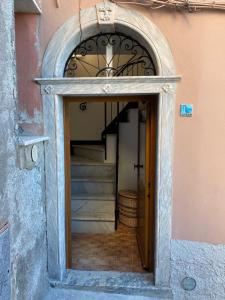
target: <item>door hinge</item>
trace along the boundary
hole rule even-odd
[[[136,169],[144,168],[144,166],[139,164],[134,164],[134,169],[135,169],[138,168]]]

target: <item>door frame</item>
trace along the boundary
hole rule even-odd
[[[67,272],[66,263],[65,230],[65,195],[64,142],[63,97],[68,96],[122,96],[159,94],[157,150],[157,162],[156,169],[157,179],[156,186],[157,190],[156,197],[156,229],[154,281],[156,286],[165,287],[170,287],[170,254],[172,207],[172,187],[173,175],[172,171],[173,153],[173,134],[175,110],[176,84],[181,78],[176,75],[173,57],[167,41],[158,28],[146,17],[134,10],[108,3],[111,7],[110,18],[103,22],[99,15],[101,11],[98,6],[94,6],[77,13],[60,27],[53,36],[46,50],[42,66],[42,77],[34,80],[41,85],[41,90],[43,105],[44,134],[49,137],[49,141],[45,148],[46,200],[47,230],[48,258],[48,271],[50,279],[62,281]],[[118,31],[134,37],[151,52],[157,69],[157,76],[151,77],[83,78],[63,78],[64,69],[68,58],[74,49],[81,41],[97,34],[102,31],[104,27],[109,32]]]
[[[70,149],[70,123],[69,104],[82,102],[93,103],[97,103],[101,102],[108,103],[117,102],[115,103],[126,102],[131,102],[133,101],[138,103],[143,102],[147,102],[147,112],[148,116],[146,126],[146,135],[145,137],[146,141],[145,148],[146,158],[145,162],[146,166],[146,170],[145,174],[147,187],[146,188],[146,198],[151,195],[152,205],[146,204],[148,218],[145,222],[146,226],[153,225],[153,231],[155,227],[155,214],[154,210],[155,206],[155,169],[156,151],[155,146],[156,140],[156,131],[157,129],[155,125],[156,119],[156,108],[158,104],[158,95],[152,99],[151,95],[138,95],[134,96],[106,96],[98,97],[94,96],[90,97],[85,96],[81,97],[70,97],[68,98],[64,97],[63,102],[64,128],[65,162],[65,219],[66,227],[65,225],[66,235],[66,263],[67,269],[72,269],[72,241],[71,218],[72,213],[71,204],[71,176],[70,165],[71,161],[70,156],[71,156]],[[146,255],[152,255],[148,259],[151,263],[151,270],[153,270],[154,245],[151,238],[155,239],[154,234],[150,228],[144,228],[148,234],[147,239],[149,244],[147,249],[150,249]],[[151,181],[151,187],[147,185]],[[148,102],[153,101],[152,105]],[[149,110],[150,105],[153,109]],[[148,202],[147,198],[144,202]],[[149,147],[151,143],[153,146]]]
[[[157,286],[169,287],[170,269],[171,214],[172,202],[172,156],[173,136],[174,114],[174,99],[176,83],[179,78],[172,77],[167,79],[171,87],[169,91],[164,89],[165,83],[163,78],[158,78],[158,83],[155,78],[148,77],[140,79],[134,78],[129,79],[125,78],[73,79],[69,80],[61,79],[37,79],[41,87],[44,103],[45,125],[45,132],[50,138],[49,142],[46,146],[45,153],[46,161],[45,165],[46,171],[46,186],[48,243],[49,271],[53,272],[57,272],[55,276],[62,281],[67,271],[66,263],[65,194],[64,133],[63,105],[65,97],[92,96],[104,97],[106,93],[103,91],[106,85],[105,80],[110,88],[109,96],[132,96],[139,97],[153,94],[159,94],[158,110],[157,133],[156,191],[155,230],[155,256],[154,281]],[[53,252],[56,256],[57,260],[52,256]],[[50,86],[51,88],[51,93],[48,92]],[[54,278],[50,272],[51,279]],[[132,88],[135,84],[135,90]],[[151,92],[148,91],[150,86]]]
[[[156,189],[155,191],[156,173],[156,163],[157,151],[156,147],[157,127],[157,117],[158,95],[157,96],[154,94],[145,101],[146,108],[145,137],[145,164],[144,168],[145,172],[144,176],[145,178],[145,183],[144,206],[145,212],[143,231],[141,234],[139,228],[137,226],[137,239],[138,245],[143,267],[149,271],[154,272],[154,263],[155,229],[155,198]],[[138,166],[139,164],[138,173],[138,190],[139,192],[140,166],[141,163],[140,158],[141,155],[140,150],[141,145],[140,144],[140,112],[139,110],[138,123]],[[142,233],[144,240],[144,249],[141,241],[141,237]],[[138,204],[138,215],[139,213],[139,206]],[[139,218],[138,220],[138,226],[139,226]],[[140,203],[140,197],[138,203]]]

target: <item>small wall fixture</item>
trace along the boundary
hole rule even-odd
[[[19,165],[20,169],[24,169],[31,170],[38,164],[40,150],[41,145],[44,142],[49,140],[49,138],[45,136],[19,136],[18,141],[18,157]]]
[[[193,278],[189,277],[185,277],[181,282],[181,285],[183,289],[187,291],[191,291],[195,289],[196,287],[196,280]]]
[[[180,107],[180,116],[183,117],[192,117],[193,113],[193,104],[181,104]]]

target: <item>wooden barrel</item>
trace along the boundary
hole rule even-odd
[[[119,219],[121,223],[129,227],[135,228],[136,226],[137,228],[137,194],[135,191],[129,190],[122,190],[120,191],[119,192]]]

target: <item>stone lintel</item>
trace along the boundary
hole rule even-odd
[[[144,94],[159,93],[164,92],[169,93],[174,92],[175,87],[176,83],[180,80],[180,76],[170,76],[166,77],[162,76],[148,76],[144,77],[132,77],[92,78],[36,78],[35,82],[41,85],[41,95],[87,95],[87,91],[89,91],[88,94],[93,96],[102,94],[103,95],[122,95],[130,94],[128,95]]]

